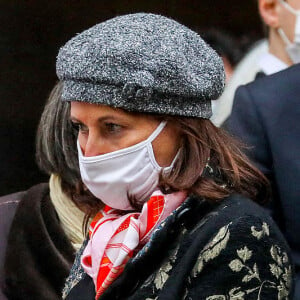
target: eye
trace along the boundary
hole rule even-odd
[[[122,126],[118,124],[112,123],[105,123],[105,128],[107,132],[113,134],[120,133],[122,129]]]
[[[78,132],[79,130],[79,123],[71,122],[71,123],[73,130]]]
[[[78,132],[77,133],[79,132],[84,133],[88,132],[88,130],[86,126],[81,123],[72,121],[71,124],[72,122],[72,127],[74,131]]]

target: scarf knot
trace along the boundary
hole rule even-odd
[[[128,260],[134,256],[148,241],[155,228],[174,210],[182,204],[186,197],[186,192],[179,192],[167,195],[163,195],[160,191],[156,191],[144,205],[141,212],[133,212],[123,215],[119,215],[117,210],[110,207],[106,206],[95,216],[90,225],[89,233],[90,239],[83,253],[81,262],[84,270],[94,281],[96,292],[96,299],[98,299],[112,282],[122,273]]]

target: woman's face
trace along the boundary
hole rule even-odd
[[[86,103],[84,102],[73,101],[71,104],[71,120],[74,126],[78,128],[78,140],[84,156],[88,157],[101,155],[129,147],[143,141],[149,137],[161,122],[153,117],[142,114],[127,112],[121,109],[113,108],[103,105]],[[162,167],[166,167],[170,165],[174,158],[180,146],[180,136],[178,130],[174,125],[168,123],[163,130],[152,143],[155,156],[157,163]]]

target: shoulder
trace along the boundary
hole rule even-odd
[[[29,209],[32,207],[36,206],[45,196],[49,195],[49,184],[47,183],[40,183],[31,187],[23,193],[21,200],[19,204],[18,210],[25,206]]]
[[[268,220],[269,222],[273,222],[268,213],[262,206],[250,199],[240,194],[233,194],[223,199],[221,202],[215,204],[211,204],[211,208],[206,217],[208,223],[210,222],[217,227],[221,224],[236,221],[242,218],[258,218],[264,220]]]
[[[248,198],[240,194],[233,194],[228,197],[223,199],[221,203],[217,206],[216,210],[220,216],[225,217],[229,219],[232,218],[236,219],[241,217],[245,217],[254,216],[263,219],[267,219],[272,221],[269,216],[268,212],[263,208],[263,206]]]
[[[21,200],[25,192],[18,192],[16,193],[15,193],[3,196],[0,197],[0,220],[3,220],[9,218],[9,215],[12,215],[15,210],[17,206]],[[9,214],[8,216],[7,213]]]
[[[205,299],[226,299],[234,296],[247,297],[257,296],[263,299],[273,299],[278,296],[287,297],[291,294],[293,282],[293,269],[287,244],[271,218],[258,205],[243,197],[236,195],[226,200],[216,209],[212,212],[212,216],[202,228],[202,232],[211,226],[210,237],[204,246],[195,247],[196,261],[190,275],[191,287],[189,293],[192,299],[197,294],[207,295]],[[199,227],[192,240],[197,241],[197,236],[201,236],[201,231]]]
[[[35,201],[32,196],[32,191],[37,191],[45,190],[48,185],[46,184],[40,184],[33,187],[26,191],[23,191],[7,195],[0,197],[0,247],[1,251],[0,256],[0,260],[2,261],[5,251],[7,243],[7,239],[13,222],[15,219],[17,214],[19,214],[20,208],[26,204],[25,202]]]
[[[265,86],[266,88],[265,84],[268,84],[274,82],[278,82],[279,86],[280,87],[284,86],[287,83],[299,82],[300,70],[300,64],[297,64],[290,67],[279,72],[274,73],[274,74],[262,77],[246,85],[246,86],[255,87],[260,87]]]
[[[47,294],[49,299],[58,299],[65,279],[70,270],[70,265],[74,258],[74,249],[71,244],[62,227],[55,209],[50,198],[48,184],[38,184],[26,191],[21,198],[10,226],[8,235],[6,239],[5,259],[2,264],[5,266],[5,272],[6,292],[9,296],[8,299],[30,299],[34,296],[35,299],[40,299]]]
[[[7,235],[13,219],[16,213],[21,206],[25,205],[25,202],[34,202],[33,195],[40,195],[48,193],[48,184],[44,183],[33,186],[28,190],[5,195],[0,197],[0,233],[2,238],[4,233]]]
[[[6,251],[7,245],[7,241],[10,229],[17,207],[23,196],[25,192],[16,193],[0,197],[0,298],[6,299],[2,292],[2,288],[4,284],[3,280],[4,276],[4,259]]]
[[[282,252],[286,253],[287,257],[290,257],[290,250],[281,232],[273,220],[265,209],[251,200],[241,195],[236,194],[227,198],[219,205],[200,220],[191,232],[191,239],[196,247],[193,249],[202,252],[210,248],[210,254],[213,248],[217,249],[218,253],[222,253],[227,257],[234,257],[240,249],[246,248],[256,253],[262,253],[257,258],[263,265],[267,255],[270,260],[271,253],[275,248],[281,249]]]
[[[25,191],[22,191],[18,192],[6,195],[0,197],[0,206],[13,203],[18,203],[20,200],[22,196],[23,194],[24,196]]]
[[[265,99],[270,100],[266,103],[271,102],[274,104],[277,98],[280,102],[282,97],[290,97],[299,93],[300,91],[300,64],[290,67],[289,68],[271,75],[262,77],[255,80],[249,83],[238,88],[235,97],[237,99],[244,98],[246,96],[256,103],[263,104]]]
[[[0,229],[1,241],[1,246],[0,248],[2,249],[3,236],[7,236],[11,223],[16,211],[17,207],[19,204],[25,193],[26,192],[19,192],[0,197]]]
[[[40,222],[41,214],[42,211],[46,211],[49,216],[53,215],[53,211],[54,209],[51,201],[48,201],[49,195],[49,187],[48,183],[41,183],[31,187],[27,190],[22,192],[19,195],[19,199],[16,207],[11,226],[12,227],[11,231],[15,231],[15,228],[19,228],[22,232],[31,227],[32,222]],[[17,234],[21,234],[20,230]],[[14,201],[12,197],[12,201]]]
[[[215,204],[211,204],[206,201],[201,201],[196,197],[191,200],[190,211],[185,214],[182,222],[188,230],[186,236],[187,240],[186,244],[186,248],[192,247],[196,253],[207,247],[207,245],[216,241],[220,241],[224,242],[224,252],[229,253],[234,249],[244,245],[252,246],[256,249],[260,248],[263,249],[268,245],[268,247],[275,244],[284,249],[289,253],[289,248],[282,234],[273,220],[265,209],[253,201],[239,194],[234,194],[224,199],[221,203]]]
[[[17,207],[19,204],[25,193],[26,192],[19,192],[0,197],[0,233],[1,237],[0,241],[3,241],[3,236],[7,236],[11,223],[16,211]],[[2,246],[2,242],[0,242],[1,244]]]
[[[268,236],[275,239],[286,247],[287,247],[283,236],[275,223],[267,211],[262,206],[247,198],[239,194],[233,194],[225,199],[205,217],[206,221],[205,227],[210,228],[211,231],[219,232],[221,228],[226,228],[236,231],[233,238],[239,240],[248,240],[252,242],[258,242],[254,235],[257,230],[262,230],[262,228],[268,228],[269,235]]]

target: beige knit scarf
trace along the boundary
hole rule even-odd
[[[61,225],[74,248],[78,251],[82,244],[84,239],[84,235],[82,229],[84,218],[84,213],[79,209],[76,206],[67,196],[67,195],[63,193],[61,186],[61,181],[59,176],[52,174],[50,178],[49,184],[50,190],[50,197],[57,212]]]

